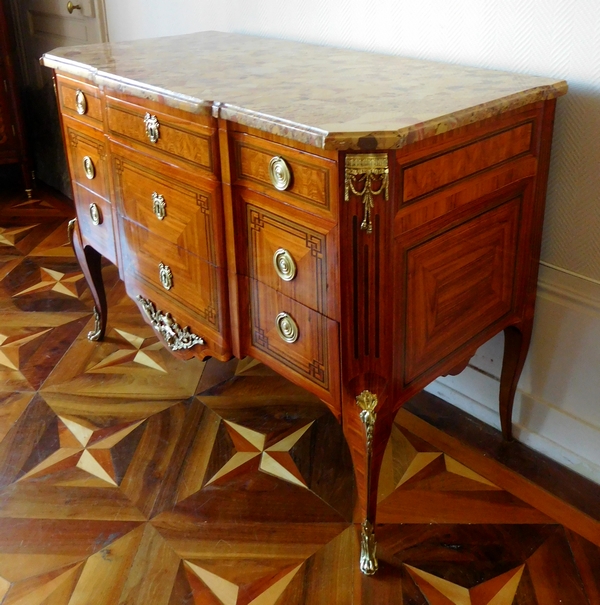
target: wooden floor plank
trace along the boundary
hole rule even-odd
[[[92,594],[94,605],[113,605],[119,602],[124,585],[129,576],[130,569],[137,554],[145,529],[145,525],[139,525],[138,527],[93,555],[86,560],[80,579],[75,588],[69,601],[69,605],[89,605]]]
[[[471,417],[425,393],[419,396],[399,412],[396,421],[399,425],[423,439],[431,441],[447,453],[553,519],[576,531],[600,547],[600,509],[597,504],[600,499],[600,486],[552,462],[515,442],[503,443],[499,434]],[[522,468],[522,473],[516,472],[515,467]],[[519,467],[518,460],[522,460],[522,467]]]
[[[372,578],[358,571],[359,535],[351,522],[355,493],[352,465],[341,428],[322,402],[252,359],[222,363],[177,360],[164,350],[125,292],[114,265],[104,265],[110,314],[106,340],[98,344],[86,340],[92,326],[91,299],[66,241],[65,224],[74,211],[65,198],[42,188],[39,197],[28,202],[20,194],[0,195],[0,602],[4,605],[212,605],[329,605],[397,603],[404,605],[600,605],[600,489],[518,444],[503,444],[497,432],[424,393],[399,412],[382,467],[376,535],[381,570]]]

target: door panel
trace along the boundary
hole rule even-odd
[[[16,32],[20,42],[26,85],[39,89],[50,77],[51,71],[40,66],[39,59],[42,54],[59,46],[69,46],[108,41],[104,5],[104,0],[75,0],[73,4],[81,6],[81,9],[76,9],[70,14],[67,9],[67,0],[12,0],[13,9],[20,31]]]
[[[108,41],[104,4],[104,0],[73,0],[73,4],[82,6],[71,14],[67,10],[68,0],[9,0],[15,26],[15,34],[24,88],[23,92],[26,124],[30,140],[36,176],[67,195],[71,196],[71,188],[64,154],[55,96],[52,83],[52,72],[39,64],[39,58],[45,53],[57,47],[78,45]]]

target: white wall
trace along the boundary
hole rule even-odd
[[[595,481],[600,482],[600,285],[543,265],[540,274],[534,331],[531,347],[515,400],[513,419],[514,434],[517,439]],[[503,336],[499,335],[481,347],[466,370],[458,376],[441,378],[426,389],[499,429],[498,404],[499,380],[503,349]]]
[[[376,0],[369,2],[362,0],[221,0],[221,4],[206,0],[106,0],[111,41],[176,34],[211,29],[247,33],[445,61],[568,79],[571,92],[558,103],[542,256],[545,283],[539,300],[534,340],[525,376],[521,382],[517,415],[520,438],[600,482],[600,293],[600,172],[600,2],[596,0]],[[485,346],[462,376],[437,382],[432,388],[491,423],[496,423],[494,392],[498,382],[473,367],[496,376],[502,337]],[[583,298],[587,304],[572,303]]]

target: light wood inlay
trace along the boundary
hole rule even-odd
[[[337,368],[337,356],[333,344],[337,335],[337,324],[331,320],[283,295],[258,281],[248,279],[251,309],[251,326],[249,350],[254,352],[257,358],[268,356],[278,369],[283,365],[327,391],[335,394],[336,382],[330,373]],[[295,343],[285,343],[277,332],[275,320],[280,312],[289,313],[298,325],[299,337]]]

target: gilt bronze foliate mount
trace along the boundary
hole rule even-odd
[[[190,331],[189,327],[181,328],[170,314],[157,309],[153,302],[139,295],[136,298],[141,304],[143,311],[150,320],[152,327],[161,334],[170,350],[175,351],[189,349],[196,345],[201,345],[205,344],[204,339]]]
[[[361,410],[360,414],[360,418],[364,426],[367,445],[367,449],[369,456],[372,451],[373,436],[377,415],[375,409],[378,403],[378,399],[376,395],[365,389],[356,399],[357,404]]]
[[[356,402],[361,411],[359,416],[365,430],[366,448],[367,452],[366,469],[367,494],[370,492],[371,474],[371,461],[373,442],[373,437],[377,415],[375,411],[378,404],[378,399],[377,395],[367,390],[363,390],[356,398]],[[376,543],[373,525],[370,519],[370,514],[367,510],[367,517],[363,522],[361,526],[360,549],[360,571],[366,575],[374,575],[378,569],[378,562],[376,554],[377,543]]]

